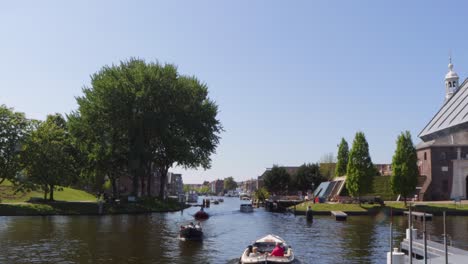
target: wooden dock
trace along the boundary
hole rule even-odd
[[[433,215],[428,213],[420,212],[418,212],[412,211],[411,214],[417,221],[418,219],[422,221],[425,215],[426,221],[431,221],[433,217]],[[409,215],[409,211],[405,211],[404,213],[405,215]]]
[[[347,214],[341,211],[331,211],[331,213],[334,217],[335,215],[336,221],[346,221],[347,219]]]
[[[428,240],[427,243],[427,251],[428,259],[429,263],[436,264],[441,263],[445,263],[445,257],[444,244]],[[468,263],[468,251],[450,246],[448,246],[448,257],[449,263]],[[424,254],[424,241],[421,239],[413,239],[412,247],[412,251],[419,259],[423,258]],[[409,250],[409,239],[404,239],[400,245],[402,251],[408,254]],[[413,263],[425,263],[423,262],[415,262],[413,259]]]

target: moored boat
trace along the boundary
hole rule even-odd
[[[240,264],[253,264],[258,263],[267,264],[292,263],[295,258],[291,247],[280,237],[275,235],[270,234],[257,240],[251,245],[248,246],[244,251],[240,259]],[[284,253],[283,256],[272,256],[271,253],[276,247],[282,247]]]
[[[201,223],[199,223],[195,225],[192,223],[188,224],[190,225],[181,226],[180,228],[179,235],[181,239],[188,240],[201,240],[203,235],[202,228],[200,224]]]
[[[253,208],[252,204],[241,204],[240,207],[240,211],[243,212],[253,212]]]

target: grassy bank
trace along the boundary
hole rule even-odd
[[[8,181],[4,181],[0,186],[0,202],[9,203],[21,202],[25,202],[34,197],[43,197],[43,193],[36,191],[27,192],[21,193],[23,192],[14,193],[14,189],[12,184]],[[96,201],[96,197],[93,195],[84,191],[71,188],[63,187],[61,191],[58,190],[54,191],[54,196],[55,200],[72,202],[75,201]]]
[[[342,211],[351,214],[374,214],[381,211],[389,212],[390,208],[393,210],[395,215],[399,215],[408,210],[405,206],[403,202],[385,202],[385,206],[365,204],[360,205],[358,204],[330,204],[326,203],[318,204],[314,204],[311,202],[305,202],[296,206],[295,209],[298,214],[304,214],[308,206],[311,206],[312,210],[320,214],[328,214],[332,211]],[[430,213],[436,215],[441,215],[445,210],[448,215],[468,215],[468,204],[461,204],[447,203],[443,204],[437,203],[418,203],[412,206],[414,211],[418,211]],[[293,210],[294,206],[289,208]]]
[[[0,216],[15,216],[38,215],[97,215],[99,212],[99,205],[95,202],[70,202],[58,201],[60,202],[38,203],[14,203],[0,204]],[[144,201],[132,203],[112,204],[103,204],[103,214],[132,214],[156,212],[164,212],[177,211],[185,208],[185,205],[179,204],[178,202],[169,200],[165,201],[153,200],[155,201]]]
[[[43,193],[35,191],[20,193],[14,193],[13,185],[10,182],[6,181],[0,185],[0,216],[42,215],[94,215],[99,213],[99,206],[95,196],[84,191],[70,188],[63,187],[61,191],[54,191],[55,202],[45,202],[29,203],[30,198],[38,198],[43,197]],[[180,204],[176,201],[170,200],[166,201],[162,201],[155,199],[149,199],[133,203],[109,204],[103,204],[102,214],[130,214],[156,212],[162,212],[177,211],[182,209],[186,206]]]

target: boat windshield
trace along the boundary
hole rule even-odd
[[[263,253],[267,252],[271,252],[275,247],[275,242],[255,242],[253,246],[258,248],[258,252]]]

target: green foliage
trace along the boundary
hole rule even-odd
[[[150,63],[137,59],[131,59],[116,65],[103,67],[100,71],[92,76],[91,87],[83,88],[84,96],[77,98],[79,109],[74,114],[76,134],[84,140],[88,156],[93,163],[92,170],[97,171],[97,177],[104,172],[112,179],[117,179],[119,175],[129,173],[133,181],[133,194],[137,193],[138,181],[146,178],[147,193],[150,193],[152,165],[159,171],[160,182],[165,182],[168,169],[176,164],[185,168],[209,168],[211,161],[210,155],[214,152],[219,142],[219,134],[222,130],[221,124],[216,118],[218,111],[217,105],[209,99],[207,86],[193,77],[179,75],[175,66],[168,64]],[[165,184],[160,184],[160,196],[163,197]]]
[[[238,187],[237,184],[233,178],[234,177],[229,177],[224,179],[224,190],[234,190]]]
[[[400,134],[397,139],[397,146],[392,161],[392,168],[391,185],[392,191],[396,194],[400,194],[405,198],[414,192],[417,184],[417,178],[419,174],[417,163],[417,157],[416,150],[413,144],[409,130]]]
[[[254,198],[258,200],[259,201],[263,201],[267,200],[270,196],[270,194],[266,188],[265,187],[261,187],[263,188],[257,189],[254,193]]]
[[[294,185],[295,189],[305,192],[308,190],[312,189],[312,184],[318,186],[322,181],[326,181],[326,178],[322,176],[319,165],[315,163],[310,163],[308,164],[304,164],[299,167],[297,171],[292,177],[292,185]]]
[[[347,166],[348,163],[349,149],[347,141],[343,138],[342,138],[338,149],[337,162],[335,170],[335,175],[338,176],[342,176],[346,174]]]
[[[65,122],[61,116],[48,116],[46,121],[40,124],[37,130],[33,131],[25,143],[21,158],[24,165],[26,179],[18,182],[18,186],[20,190],[40,188],[44,191],[44,199],[49,192],[49,199],[54,200],[53,192],[60,185],[67,185],[71,183],[76,175],[76,168],[74,164],[75,161],[72,155],[73,149],[68,132],[61,124]]]
[[[190,192],[192,189],[190,185],[184,184],[183,187],[183,192],[186,193]]]
[[[271,193],[286,193],[288,192],[288,188],[290,184],[290,176],[288,172],[287,172],[285,168],[274,165],[272,169],[267,172],[266,173],[263,179],[266,189]]]
[[[205,185],[201,186],[197,191],[199,193],[203,194],[207,194],[211,193],[211,190],[209,186]]]
[[[8,108],[4,105],[0,105],[0,184],[5,180],[13,180],[21,170],[20,154],[22,145],[30,133],[32,123],[27,119],[23,113],[16,112],[12,109]]]
[[[357,132],[350,152],[347,166],[347,170],[346,187],[350,195],[354,197],[360,197],[362,194],[370,191],[375,170],[369,154],[369,148],[364,133],[360,132]]]
[[[320,172],[322,176],[329,180],[332,180],[335,176],[335,174],[336,160],[333,154],[334,153],[327,153],[322,156],[319,163],[320,168]]]

